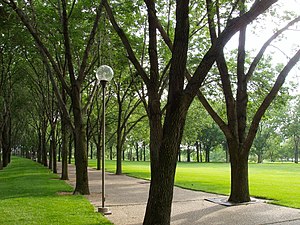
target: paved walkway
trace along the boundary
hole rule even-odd
[[[300,210],[277,206],[261,202],[253,204],[235,206],[229,207],[213,203],[205,200],[208,198],[218,198],[223,196],[200,192],[187,190],[175,187],[174,192],[171,220],[171,225],[196,225],[200,224],[207,225],[264,225],[272,224],[281,225],[300,225]],[[124,175],[118,176],[107,172],[106,177],[106,205],[112,211],[112,215],[107,215],[107,218],[112,221],[115,225],[137,225],[142,224],[148,195],[149,182],[140,179],[132,178]],[[91,195],[87,196],[96,209],[101,206],[101,172],[93,169],[89,169],[89,182]],[[74,186],[75,184],[75,169],[73,165],[69,165],[69,183]]]

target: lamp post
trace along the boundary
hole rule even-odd
[[[113,72],[112,68],[106,65],[102,65],[97,69],[96,73],[96,77],[98,81],[100,81],[101,87],[102,85],[102,152],[101,156],[102,162],[102,207],[98,207],[98,212],[99,212],[105,215],[111,214],[111,212],[109,208],[105,207],[105,90],[107,82],[111,81],[113,77]]]

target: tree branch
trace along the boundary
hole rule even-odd
[[[244,150],[248,152],[257,132],[258,127],[262,117],[272,102],[275,98],[279,90],[282,86],[284,83],[285,79],[289,73],[292,68],[299,62],[300,58],[300,50],[298,50],[295,54],[289,61],[280,73],[277,78],[273,87],[260,106],[254,116],[246,139],[244,143]]]

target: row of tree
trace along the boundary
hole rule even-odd
[[[122,153],[129,142],[140,142],[149,143],[151,166],[151,182],[144,224],[170,224],[170,218],[175,171],[181,144],[187,145],[187,151],[191,151],[189,147],[195,143],[198,149],[205,148],[207,162],[211,147],[221,142],[228,153],[231,165],[231,190],[229,202],[250,202],[248,182],[248,160],[251,148],[262,150],[264,146],[255,146],[255,136],[263,129],[261,121],[276,95],[284,95],[285,91],[279,92],[287,76],[299,61],[300,49],[295,49],[284,64],[273,67],[270,60],[265,54],[267,47],[282,36],[287,29],[295,27],[300,17],[292,13],[281,17],[275,12],[281,10],[276,0],[247,1],[243,0],[231,1],[194,1],[170,0],[166,2],[156,2],[151,0],[123,1],[42,1],[0,0],[1,34],[1,146],[2,151],[1,164],[8,165],[11,148],[27,152],[34,152],[38,162],[50,166],[56,173],[56,160],[61,154],[62,168],[62,179],[68,179],[67,163],[71,158],[73,144],[76,169],[76,181],[75,194],[89,194],[87,167],[89,150],[96,147],[97,156],[100,160],[101,126],[101,105],[99,99],[99,85],[95,78],[95,69],[102,64],[113,66],[116,76],[109,89],[107,129],[109,134],[108,143],[116,148],[117,174],[122,174]],[[267,39],[258,52],[254,54],[246,48],[247,29],[264,23],[264,16],[272,17],[274,23],[278,21],[281,26]],[[228,52],[225,47],[234,34],[238,35],[236,51]],[[201,102],[203,109],[194,100]],[[206,119],[208,113],[213,120]],[[281,133],[278,126],[274,131]],[[261,138],[267,141],[268,135]]]

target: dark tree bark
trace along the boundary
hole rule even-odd
[[[205,149],[205,162],[208,163],[210,162],[210,148],[206,146]]]
[[[68,180],[69,178],[68,179],[68,137],[72,135],[70,133],[69,131],[66,119],[62,115],[61,128],[61,135],[62,141],[61,145],[62,159],[62,169],[61,180]],[[71,151],[72,145],[71,146],[69,150]],[[72,142],[69,140],[69,141],[71,144]]]
[[[248,178],[248,154],[242,153],[241,152],[246,152],[241,149],[234,149],[237,148],[237,144],[233,142],[229,142],[229,150],[231,153],[231,192],[228,201],[232,202],[237,203],[247,202],[250,201],[249,189]],[[236,152],[239,152],[237,155]]]
[[[179,149],[178,154],[178,162],[181,162],[181,149]]]
[[[71,164],[72,163],[73,151],[73,142],[74,144],[73,138],[74,136],[73,132],[69,132],[68,139],[68,144],[69,142],[68,149],[68,154],[69,152],[68,157],[68,164]]]
[[[139,161],[139,149],[138,142],[135,143],[135,147],[136,155],[135,153],[136,157],[136,161]]]
[[[2,154],[0,154],[0,170],[3,170],[3,165],[2,158]],[[0,137],[0,148],[2,148],[2,142]]]
[[[197,140],[195,144],[196,148],[196,159],[199,164],[200,160],[200,155],[199,152],[200,154],[199,150],[200,152],[199,146],[200,148],[199,143]]]
[[[14,0],[9,1],[0,1],[4,4],[7,4],[15,11],[34,39],[36,45],[40,52],[44,62],[49,69],[51,66],[61,85],[71,97],[73,114],[73,124],[70,115],[68,118],[69,126],[73,128],[75,144],[76,177],[76,186],[73,194],[89,194],[87,170],[87,157],[85,125],[83,122],[83,115],[86,111],[85,107],[81,107],[81,88],[87,74],[87,69],[90,51],[92,47],[98,26],[103,5],[101,1],[96,9],[96,13],[91,30],[86,43],[81,61],[77,71],[75,70],[74,65],[71,48],[71,43],[69,35],[69,23],[68,21],[70,18],[67,11],[67,1],[65,0],[58,1],[57,7],[61,22],[63,39],[65,50],[64,54],[67,64],[69,74],[70,86],[64,77],[58,65],[54,59],[55,55],[53,56],[40,36],[39,32],[37,32],[36,27],[27,16]],[[61,110],[62,110],[68,115],[68,111],[62,99],[55,77],[50,73],[50,79],[52,84]],[[92,98],[88,100],[91,102]],[[78,73],[75,75],[75,71]],[[43,161],[45,162],[44,156]]]
[[[9,118],[8,118],[4,126],[2,133],[2,166],[5,167],[9,164],[11,151],[10,148],[10,137],[9,133],[10,133]]]
[[[294,135],[295,153],[294,151],[295,163],[297,163],[298,165],[299,159],[299,147],[300,137],[299,137],[296,135]]]
[[[155,2],[151,0],[145,0],[148,12],[149,42],[149,76],[138,61],[124,32],[119,26],[114,17],[111,8],[106,0],[103,1],[109,18],[113,26],[127,51],[128,57],[129,58],[147,87],[148,97],[147,113],[149,118],[150,130],[151,181],[144,223],[145,225],[152,224],[166,225],[170,223],[170,217],[173,192],[174,178],[180,144],[187,111],[193,99],[196,95],[205,77],[210,70],[226,43],[236,32],[249,23],[273,4],[276,0],[271,0],[256,1],[254,5],[247,14],[231,21],[210,48],[205,55],[188,83],[184,89],[184,78],[186,74],[186,63],[189,34],[189,1],[176,0],[176,24],[174,42],[174,46],[160,24],[156,16]],[[163,39],[171,50],[172,54],[172,59],[170,65],[168,85],[169,85],[166,113],[161,109],[161,98],[160,81],[158,65],[157,46],[157,29],[161,34]]]
[[[259,107],[251,121],[250,126],[247,128],[247,106],[248,102],[247,89],[248,82],[251,78],[256,67],[266,49],[274,39],[295,22],[299,21],[300,16],[292,21],[282,29],[278,30],[263,46],[251,64],[247,74],[245,71],[245,44],[246,26],[240,29],[237,64],[237,82],[236,99],[234,98],[229,74],[223,51],[222,50],[217,58],[217,64],[221,77],[222,87],[225,98],[228,125],[226,124],[211,106],[201,93],[198,93],[198,98],[211,116],[221,129],[225,135],[228,145],[230,157],[231,169],[231,193],[228,201],[240,203],[250,201],[248,178],[248,160],[249,152],[256,134],[260,122],[263,115],[274,99],[289,72],[299,60],[300,54],[299,49],[279,74],[273,86]],[[215,24],[213,21],[214,13],[208,13],[208,18],[212,42],[215,43],[218,38],[215,31]],[[245,13],[243,0],[240,9],[241,14],[240,19],[250,12]],[[207,0],[209,8],[212,7],[212,2]]]
[[[89,194],[88,177],[87,168],[88,164],[86,144],[86,136],[85,127],[83,121],[81,109],[82,109],[81,104],[81,89],[79,85],[74,85],[72,89],[72,94],[71,96],[73,108],[74,124],[74,131],[75,151],[76,173],[76,184],[74,194]]]
[[[38,132],[38,142],[37,157],[37,162],[41,164],[42,162],[42,138],[41,127],[39,127]]]
[[[187,162],[191,162],[191,150],[189,145],[188,144],[187,153]]]
[[[144,141],[143,144],[143,161],[146,161],[146,145]]]
[[[54,125],[51,129],[53,130],[51,135],[52,137],[50,141],[51,141],[50,146],[51,144],[52,160],[52,169],[53,173],[57,173],[57,141],[56,128],[56,124],[54,124]]]
[[[41,135],[41,153],[42,161],[41,163],[45,166],[47,167],[48,166],[48,162],[47,159],[48,161],[47,154],[48,154],[47,147],[46,134],[47,126],[48,122],[47,124],[47,120],[46,118],[42,118]]]

